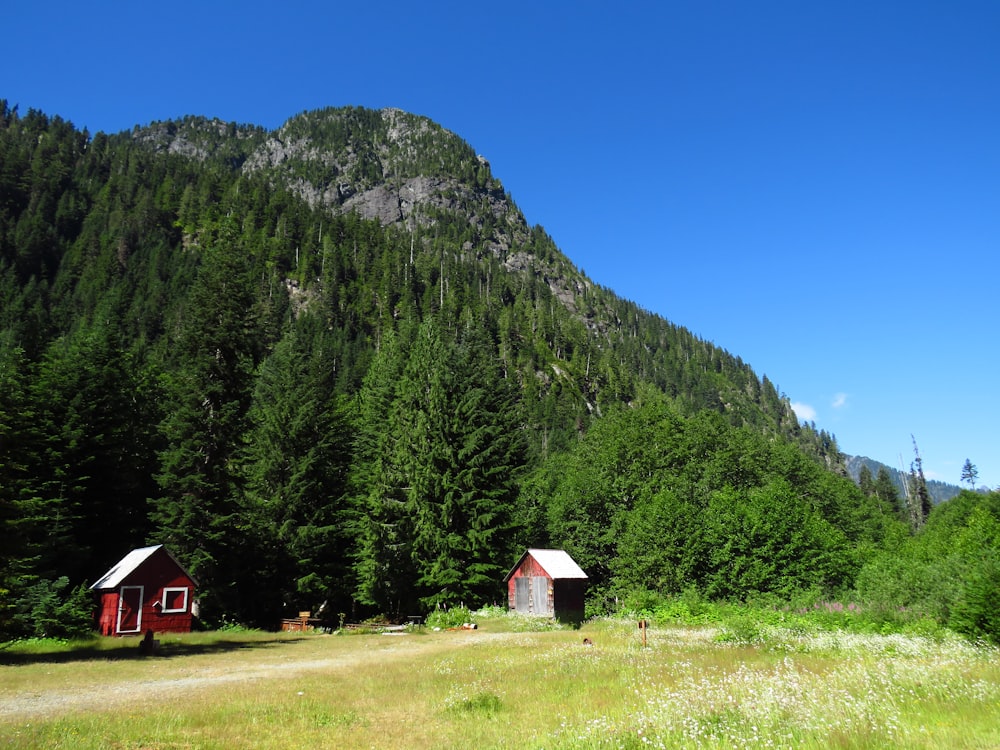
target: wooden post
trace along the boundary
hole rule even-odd
[[[301,620],[301,629],[304,633],[308,628],[308,623],[311,616],[311,611],[300,611],[299,616]]]
[[[642,642],[643,648],[646,648],[647,644],[646,632],[648,625],[647,621],[644,619],[639,621],[638,625],[642,636]]]

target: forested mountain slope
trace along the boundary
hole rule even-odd
[[[890,479],[898,494],[902,497],[906,495],[909,476],[900,470],[863,456],[845,456],[845,465],[849,476],[856,481],[861,481],[866,467],[869,479],[873,478],[884,472]],[[936,480],[927,480],[926,484],[932,500],[936,504],[944,502],[957,496],[962,492],[962,488],[956,485]]]
[[[556,467],[575,461],[600,417],[647,404],[677,449],[641,491],[624,498],[607,522],[627,526],[636,498],[651,502],[667,484],[686,494],[693,513],[722,507],[713,493],[765,487],[764,496],[812,503],[804,518],[831,511],[830,499],[814,495],[831,481],[837,509],[812,541],[839,550],[827,576],[783,574],[781,587],[846,585],[859,563],[850,545],[880,538],[866,496],[849,486],[833,436],[799,425],[787,399],[737,357],[598,286],[577,270],[540,227],[530,227],[485,160],[456,136],[428,120],[396,110],[332,109],[300,114],[274,132],[194,117],[93,137],[57,117],[0,104],[0,497],[3,503],[0,584],[12,603],[29,588],[67,576],[71,584],[91,579],[133,545],[165,541],[202,581],[206,616],[272,623],[280,612],[319,606],[369,608],[395,614],[417,607],[490,599],[519,544],[585,545]],[[762,466],[734,474],[718,465],[705,475],[708,447],[751,445],[756,455],[784,445],[796,455],[794,476]],[[638,581],[622,549],[591,545],[598,587]],[[722,595],[739,595],[706,568],[685,580]],[[665,482],[666,472],[685,474],[691,480]]]

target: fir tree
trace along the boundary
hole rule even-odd
[[[369,459],[367,505],[358,569],[361,600],[394,616],[439,605],[475,604],[496,596],[498,584],[512,545],[511,507],[516,491],[515,478],[524,461],[523,437],[509,386],[500,376],[499,364],[473,333],[458,345],[446,341],[435,321],[423,324],[404,356],[391,339],[376,358],[362,394],[360,433],[365,435],[359,459]]]
[[[915,456],[914,460],[911,464],[908,499],[909,521],[911,530],[915,532],[922,528],[932,508],[932,502],[922,466],[922,460],[915,439],[912,437]]]
[[[408,436],[400,434],[395,428],[395,390],[403,369],[404,355],[397,337],[390,330],[383,334],[381,344],[364,379],[358,399],[358,419],[351,481],[361,512],[359,520],[355,571],[358,602],[382,613],[414,613],[417,603],[412,587],[416,576],[412,555],[412,511],[407,494],[407,479],[400,470],[398,457],[406,448]]]
[[[202,612],[210,618],[224,612],[239,612],[239,592],[232,587],[234,574],[243,566],[240,551],[242,519],[238,515],[238,481],[234,461],[245,427],[255,360],[253,297],[247,279],[247,262],[229,228],[206,250],[202,266],[187,301],[183,325],[175,347],[175,364],[168,383],[172,406],[160,427],[167,445],[160,454],[160,470],[156,477],[161,493],[150,514],[156,526],[155,540],[167,544],[199,579],[205,605]]]
[[[512,509],[517,493],[516,481],[526,459],[523,432],[510,383],[501,377],[499,365],[483,335],[469,328],[455,349],[434,343],[432,334],[425,341],[440,352],[436,367],[443,370],[444,397],[441,414],[431,413],[428,455],[434,456],[440,478],[430,486],[437,490],[417,499],[419,515],[428,522],[420,524],[415,546],[421,576],[418,581],[424,606],[482,603],[498,595],[505,562],[512,554]],[[437,384],[428,383],[428,393],[436,393]],[[433,416],[444,418],[434,427]]]
[[[961,481],[968,483],[971,490],[975,490],[976,482],[978,478],[978,470],[971,462],[971,460],[967,458],[963,466],[961,477]]]
[[[880,509],[886,508],[892,511],[895,517],[905,521],[900,503],[899,491],[888,469],[884,465],[879,467],[873,487],[873,496],[877,501]]]
[[[349,432],[346,409],[332,392],[336,374],[326,333],[315,316],[306,316],[295,323],[261,367],[249,416],[251,425],[242,459],[246,488],[246,513],[256,520],[256,533],[266,539],[267,567],[258,573],[275,582],[270,595],[276,608],[318,610],[331,596],[338,612],[348,606],[349,595],[344,582],[349,580],[348,557],[352,516],[345,502],[347,468],[350,460]]]

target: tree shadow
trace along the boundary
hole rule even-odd
[[[226,637],[204,642],[197,641],[173,640],[161,635],[159,644],[153,654],[144,653],[140,647],[142,640],[138,638],[120,638],[110,647],[103,639],[68,647],[63,651],[36,653],[14,651],[0,647],[0,666],[21,666],[35,664],[57,664],[92,661],[128,661],[179,657],[271,648],[302,641],[303,637],[280,637],[242,640],[237,637]]]

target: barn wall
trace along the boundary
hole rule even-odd
[[[539,611],[535,604],[538,599],[534,590],[530,592],[529,598],[531,614],[550,616],[565,622],[578,623],[584,621],[587,581],[583,579],[552,579],[541,567],[531,555],[527,555],[521,562],[508,580],[508,610],[517,611],[516,592],[516,580],[529,577],[532,586],[545,585],[547,589],[544,593],[546,604],[545,611]]]
[[[581,623],[585,616],[585,598],[587,581],[582,579],[558,579],[553,582],[554,608],[555,617],[563,622]]]
[[[121,586],[133,586],[140,585],[144,587],[143,595],[141,633],[151,629],[154,633],[177,632],[190,632],[193,620],[191,611],[194,599],[194,583],[177,565],[164,549],[160,549],[121,582]],[[188,588],[187,611],[180,613],[164,613],[160,611],[164,588]],[[117,609],[117,591],[115,597],[115,611],[111,624],[113,634]]]
[[[117,621],[118,601],[118,591],[112,592],[101,592],[98,599],[97,622],[98,631],[103,635],[114,635]]]
[[[524,559],[508,580],[508,609],[516,612],[516,578],[531,578],[533,587],[543,582],[547,589],[545,593],[546,606],[545,611],[538,611],[534,605],[536,598],[535,591],[531,591],[529,599],[531,603],[531,614],[547,616],[552,616],[554,612],[554,599],[553,581],[546,572],[529,554]]]

